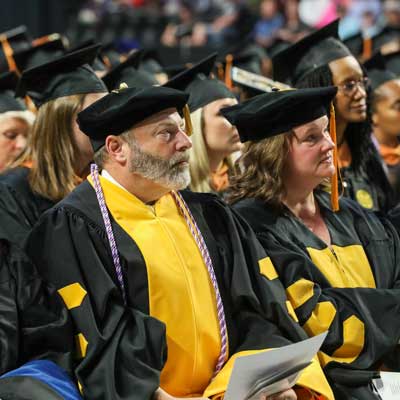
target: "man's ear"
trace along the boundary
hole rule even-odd
[[[128,156],[128,143],[118,136],[110,135],[106,138],[105,145],[109,157],[118,163],[123,165],[127,162]]]

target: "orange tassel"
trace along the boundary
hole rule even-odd
[[[364,38],[363,41],[363,46],[362,59],[365,60],[371,58],[372,54],[372,39],[370,38]]]
[[[339,204],[338,181],[338,176],[339,172],[338,167],[338,159],[337,142],[336,131],[335,110],[332,102],[331,104],[330,109],[330,135],[332,140],[334,144],[333,155],[333,161],[335,169],[335,172],[331,179],[331,202],[332,210],[336,213],[339,209]]]
[[[20,73],[17,67],[13,57],[13,50],[8,40],[5,36],[1,36],[0,38],[2,49],[4,53],[9,69],[9,71],[15,71],[20,77]]]
[[[224,72],[223,67],[221,63],[218,63],[217,66],[217,72],[218,78],[219,80],[224,81]]]
[[[225,85],[230,89],[234,88],[233,87],[231,75],[232,66],[233,62],[233,56],[230,54],[228,54],[225,59],[226,64],[225,71]]]

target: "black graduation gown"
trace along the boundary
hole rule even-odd
[[[31,360],[41,360],[52,361],[66,371],[72,372],[72,359],[74,346],[72,322],[62,299],[54,288],[46,284],[39,276],[35,268],[22,251],[16,246],[1,238],[0,243],[0,374],[1,375],[17,368]],[[23,381],[30,380],[28,375],[26,379],[13,377],[6,380],[0,379],[0,397],[9,392],[15,394]],[[23,388],[26,398],[35,399],[41,399],[39,392],[35,392],[36,380],[26,384]],[[18,390],[20,394],[22,390]]]
[[[372,178],[367,176],[367,174],[363,171],[356,173],[352,167],[345,167],[340,169],[342,187],[343,195],[354,200],[364,208],[375,211],[387,212],[393,205],[393,194],[387,178],[381,165],[377,163],[377,168],[376,170],[377,176]],[[387,186],[388,191],[381,190],[384,184]],[[380,184],[375,181],[378,179],[384,183]]]
[[[27,240],[27,251],[39,266],[41,273],[58,288],[75,288],[80,295],[79,300],[69,307],[77,330],[85,339],[81,359],[76,369],[76,374],[86,399],[150,399],[160,382],[159,376],[166,359],[165,324],[149,315],[149,297],[146,267],[142,254],[133,239],[112,219],[112,225],[120,256],[127,296],[127,306],[124,306],[95,192],[89,182],[85,181],[66,198],[42,216]],[[288,313],[285,293],[278,279],[264,282],[262,292],[257,262],[266,256],[248,226],[214,195],[193,193],[186,190],[183,195],[197,222],[207,244],[214,266],[225,309],[229,341],[229,355],[245,350],[254,350],[278,347],[307,337],[304,332]],[[321,377],[315,380],[319,383],[326,378]]]
[[[25,167],[19,167],[8,171],[0,175],[0,219],[4,233],[6,234],[7,239],[14,243],[18,244],[22,247],[23,243],[33,226],[37,221],[42,213],[54,205],[52,201],[36,194],[32,192],[28,179],[29,169]]]
[[[322,192],[316,192],[316,198],[330,232],[334,253],[299,220],[288,211],[278,214],[258,199],[245,199],[236,203],[234,207],[252,227],[261,243],[271,259],[294,307],[300,322],[310,335],[316,334],[321,327],[329,328],[329,334],[322,347],[321,360],[336,396],[341,399],[375,398],[369,388],[370,378],[375,375],[374,371],[383,361],[395,369],[399,368],[400,355],[396,352],[400,336],[400,262],[399,255],[400,245],[398,236],[390,223],[363,209],[350,199],[340,199],[340,211],[336,214],[331,211],[329,194]],[[349,272],[335,267],[337,257],[352,257],[354,273],[369,275],[374,282],[371,286],[376,288],[357,287],[354,283],[348,288],[345,283],[340,287],[333,287],[326,275],[334,272],[338,276],[343,273],[343,281]],[[359,245],[363,247],[367,261],[359,251]],[[322,261],[318,266],[315,257],[320,257]],[[345,336],[349,346],[343,346]],[[391,359],[385,357],[391,352]]]

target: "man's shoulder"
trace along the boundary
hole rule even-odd
[[[101,220],[101,214],[95,191],[89,182],[86,180],[79,185],[67,196],[44,214],[42,218],[51,218],[55,215],[67,214],[73,217],[95,222],[96,223]]]

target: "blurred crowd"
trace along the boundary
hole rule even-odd
[[[67,34],[73,42],[95,36],[98,41],[107,42],[117,39],[122,49],[137,47],[153,47],[161,44],[165,46],[209,46],[220,47],[233,42],[247,35],[253,37],[256,42],[267,49],[277,41],[293,43],[308,33],[313,28],[320,28],[336,18],[341,17],[340,33],[343,40],[359,32],[367,36],[372,36],[386,24],[396,27],[400,26],[400,1],[394,0],[237,0],[87,0],[78,11],[78,15],[70,24]]]

